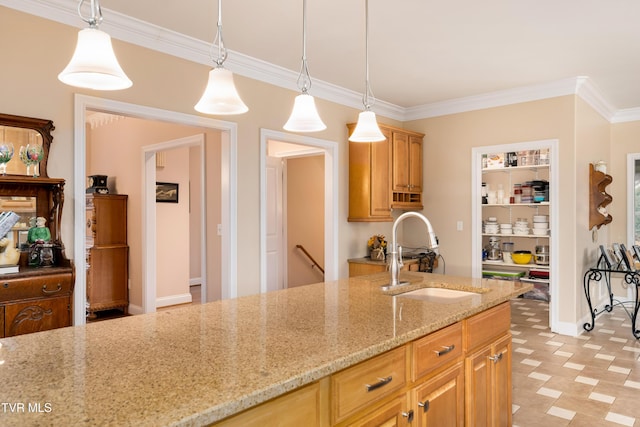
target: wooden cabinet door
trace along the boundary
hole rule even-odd
[[[90,310],[102,310],[120,307],[126,307],[128,304],[128,246],[103,246],[89,249],[89,254],[87,276],[87,295],[90,306]]]
[[[35,332],[43,331],[68,326],[71,324],[70,302],[70,296],[62,296],[64,297],[48,298],[13,303],[5,305],[5,336],[12,336]]]
[[[423,170],[422,154],[423,140],[421,137],[410,135],[408,144],[409,148],[409,162],[408,166],[409,170],[408,174],[409,188],[409,192],[422,192]]]
[[[391,132],[385,129],[380,129],[387,139],[385,141],[370,143],[371,187],[370,213],[372,217],[387,217],[391,216],[391,140]]]
[[[512,404],[511,400],[512,392],[511,369],[511,336],[508,335],[495,342],[492,346],[492,359],[491,363],[492,373],[492,380],[493,402],[492,408],[493,420],[492,426],[511,426],[512,416]]]
[[[402,394],[393,400],[374,409],[365,416],[354,422],[347,423],[351,427],[403,427],[411,425],[414,414],[409,408],[406,394]]]
[[[425,427],[462,427],[464,424],[464,370],[462,361],[438,375],[422,384],[414,390],[415,396],[415,417],[418,426]]]
[[[407,134],[394,132],[392,136],[393,160],[393,191],[405,192],[410,190],[409,186],[410,182],[409,171],[410,154],[409,137]]]
[[[465,418],[467,426],[484,427],[491,427],[491,416],[490,412],[491,396],[491,370],[489,357],[491,356],[491,346],[486,346],[479,351],[467,357],[465,369]]]
[[[512,387],[511,376],[511,335],[506,335],[468,357],[466,361],[466,379],[465,388],[466,410],[466,423],[470,426],[489,426],[494,427],[511,426],[512,415],[511,400]]]

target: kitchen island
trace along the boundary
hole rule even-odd
[[[380,286],[388,282],[388,274],[383,273],[175,309],[20,336],[0,340],[0,377],[1,425],[116,425],[120,426],[203,425],[217,421],[311,383],[497,306],[529,290],[531,286],[525,283],[405,272],[400,277],[411,282],[406,290],[425,287],[444,287],[472,291],[475,295],[452,303],[395,296],[396,290],[383,292]]]

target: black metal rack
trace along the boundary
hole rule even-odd
[[[591,316],[591,323],[586,322],[583,326],[586,331],[590,331],[594,329],[596,317],[606,312],[611,312],[614,306],[621,306],[630,318],[632,333],[636,339],[640,339],[640,331],[636,327],[636,321],[640,305],[640,301],[638,293],[640,285],[640,271],[625,269],[621,263],[611,267],[602,254],[595,268],[591,268],[584,274],[583,284],[585,295]],[[634,300],[628,301],[622,301],[614,300],[611,288],[611,273],[618,273],[624,275],[624,282],[632,288],[634,295]],[[590,291],[590,286],[591,282],[600,282],[604,276],[609,298],[609,304],[605,305],[604,310],[600,311],[592,306]],[[632,309],[628,306],[633,305]]]

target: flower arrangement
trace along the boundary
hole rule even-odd
[[[374,235],[369,238],[368,243],[368,247],[369,249],[382,248],[386,250],[387,244],[386,240],[384,235],[377,234],[379,235]]]
[[[384,235],[377,234],[379,235],[374,235],[370,237],[367,244],[369,250],[370,258],[378,260],[384,260],[386,253],[387,243]]]

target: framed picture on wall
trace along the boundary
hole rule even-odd
[[[169,203],[178,203],[179,187],[179,183],[156,182],[156,202]]]

